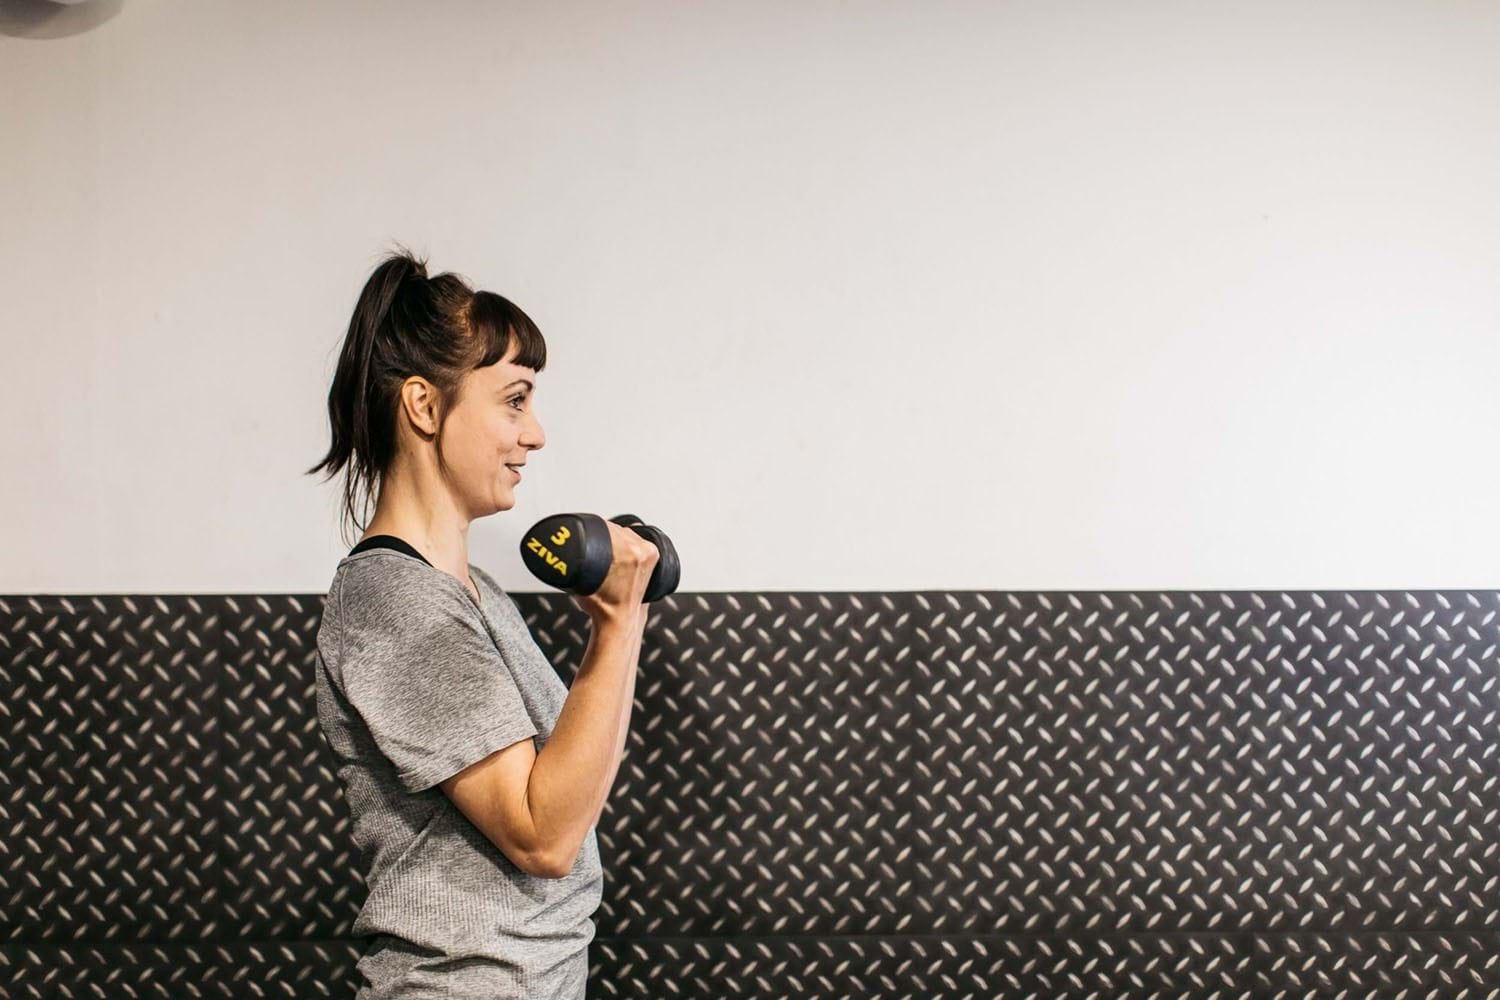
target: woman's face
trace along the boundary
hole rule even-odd
[[[517,488],[521,476],[509,466],[525,464],[531,452],[545,446],[545,437],[533,405],[536,371],[509,363],[518,344],[512,339],[512,348],[499,363],[468,372],[459,394],[459,400],[443,427],[443,456],[462,494],[461,498],[475,518],[514,507]]]

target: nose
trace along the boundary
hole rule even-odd
[[[528,429],[529,433],[522,436],[520,444],[531,450],[539,450],[545,446],[546,438],[540,422],[536,415],[534,410],[531,414],[530,425]]]

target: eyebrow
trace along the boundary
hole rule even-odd
[[[529,390],[534,390],[534,386],[531,381],[524,379],[519,379],[510,383],[501,390],[499,391],[504,392],[518,385],[524,385]]]

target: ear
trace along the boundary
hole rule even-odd
[[[420,376],[411,376],[402,384],[399,400],[401,409],[412,426],[420,432],[430,437],[436,435],[439,399],[436,388]]]

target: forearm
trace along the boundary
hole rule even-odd
[[[618,731],[618,738],[608,778],[605,783],[606,795],[601,799],[590,826],[597,824],[608,798],[608,792],[612,790],[628,739],[630,720],[633,708],[635,686],[639,668],[639,653],[642,644],[647,605],[642,605],[640,626],[635,631],[634,647],[629,658],[630,666],[628,688],[622,703]]]
[[[623,618],[595,618],[587,649],[551,735],[534,764],[527,791],[528,805],[541,849],[560,862],[574,858],[602,808],[617,765],[623,725],[628,718],[642,619],[638,613]]]

